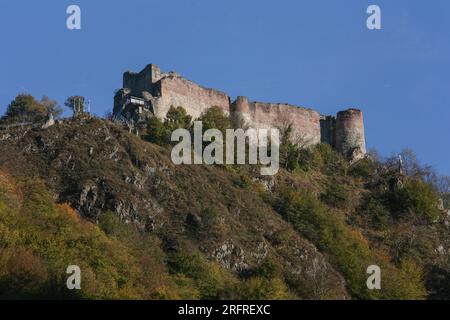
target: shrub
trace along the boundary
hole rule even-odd
[[[231,298],[234,294],[237,283],[237,279],[233,277],[230,273],[216,264],[208,261],[198,254],[190,255],[178,253],[169,257],[168,263],[171,273],[178,277],[182,276],[192,279],[194,286],[198,291],[201,299],[216,299]]]
[[[253,183],[251,179],[247,174],[243,173],[241,174],[239,174],[239,176],[235,178],[234,182],[236,186],[240,187],[241,188],[249,188],[252,184]]]
[[[219,213],[215,208],[207,207],[201,210],[200,214],[192,213],[188,213],[185,221],[188,228],[192,233],[192,235],[198,239],[214,235],[217,235],[221,233],[221,230],[219,222]]]
[[[283,300],[292,298],[291,294],[290,294],[288,289],[282,280],[278,278],[274,278],[270,279],[259,277],[252,277],[241,284],[239,288],[239,298],[247,300]]]
[[[130,238],[133,234],[133,230],[131,230],[132,227],[122,222],[118,216],[112,212],[107,212],[101,215],[100,215],[98,223],[100,227],[107,235],[111,237],[122,238]]]
[[[342,155],[335,151],[329,144],[325,143],[321,143],[313,147],[312,151],[316,162],[317,160],[321,164],[320,168],[322,172],[329,174],[344,174],[347,166],[347,164]]]
[[[150,119],[149,120],[147,124],[147,135],[145,136],[145,140],[163,146],[169,144],[170,139],[168,130],[164,123],[158,118],[154,117]]]
[[[0,298],[5,299],[23,299],[36,298],[42,295],[45,291],[48,278],[48,274],[40,258],[38,257],[29,250],[22,248],[17,248],[14,250],[0,250]]]
[[[224,113],[220,107],[214,106],[205,111],[197,120],[202,122],[203,126],[203,131],[210,129],[217,129],[221,131],[224,137],[226,134],[226,130],[232,128],[231,122],[229,117]]]
[[[395,300],[415,300],[426,299],[427,293],[423,279],[423,270],[411,259],[407,258],[402,260],[397,270],[392,270],[392,273],[385,269],[384,275],[385,297],[386,299]]]
[[[373,224],[376,228],[380,228],[383,229],[387,227],[389,222],[390,214],[390,213],[384,206],[381,201],[378,200],[374,198],[370,198],[367,203],[366,206],[365,211],[369,216]]]
[[[339,182],[335,179],[332,179],[328,184],[325,191],[321,196],[321,200],[330,206],[338,208],[342,208],[348,203],[349,199],[349,193],[343,184]]]
[[[439,198],[432,186],[420,179],[407,179],[403,186],[398,186],[384,195],[385,198],[395,217],[399,218],[411,215],[424,219],[429,222],[435,222],[440,216],[440,211],[438,208]]]
[[[274,260],[270,258],[266,258],[261,265],[256,268],[253,273],[256,276],[267,279],[271,279],[275,277],[279,274],[279,269],[280,267]]]
[[[171,136],[173,131],[180,128],[189,129],[191,125],[192,118],[189,116],[184,108],[180,106],[176,108],[171,106],[169,110],[166,115],[166,119],[163,121],[156,117],[149,119],[147,126],[147,135],[145,136],[145,140],[163,146],[172,145]]]
[[[321,143],[308,148],[298,150],[298,167],[306,171],[313,170],[317,170],[329,175],[344,174],[346,169],[347,163],[343,157],[334,150],[329,144],[325,143]]]
[[[369,158],[365,158],[353,164],[350,168],[349,167],[348,173],[350,176],[357,177],[368,180],[374,173],[376,169],[376,163],[370,159]]]

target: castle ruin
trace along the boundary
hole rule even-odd
[[[139,73],[125,72],[123,76],[123,88],[117,91],[114,98],[113,117],[125,119],[137,124],[144,123],[150,118],[155,116],[163,120],[171,106],[177,107],[182,106],[195,119],[212,106],[218,107],[228,114],[239,118],[246,126],[257,129],[263,128],[292,126],[294,141],[301,143],[305,147],[324,142],[328,143],[336,150],[348,158],[353,160],[362,158],[366,152],[363,113],[357,109],[350,109],[338,112],[336,116],[325,116],[312,109],[287,104],[273,103],[251,102],[245,97],[238,97],[233,103],[227,94],[214,89],[205,88],[185,78],[174,72],[164,73],[155,64],[150,64]]]

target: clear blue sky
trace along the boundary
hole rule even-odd
[[[290,103],[314,108],[325,114],[333,114],[348,107],[358,107],[364,111],[368,146],[388,155],[405,147],[414,149],[422,161],[435,167],[443,174],[450,174],[449,122],[450,112],[450,1],[446,0],[375,0],[371,1],[357,0],[283,0],[276,1],[256,0],[116,0],[112,1],[94,0],[77,1],[53,0],[0,0],[0,113],[4,112],[9,102],[19,93],[28,92],[38,97],[46,95],[62,103],[67,96],[77,94],[84,95],[92,100],[94,113],[101,115],[112,108],[113,91],[121,87],[122,73],[127,70],[139,71],[148,63],[158,64],[164,71],[174,70],[203,85],[220,89],[233,96],[246,95],[252,100]],[[378,4],[382,10],[382,31],[369,31],[366,27],[366,9],[369,4]],[[81,5],[82,13],[82,31],[66,30],[66,9],[69,4]]]

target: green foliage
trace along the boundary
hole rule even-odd
[[[300,164],[301,158],[304,152],[299,144],[292,141],[292,137],[293,129],[291,124],[285,128],[281,128],[280,133],[280,148],[279,152],[280,156],[280,167],[292,171],[299,168]]]
[[[271,279],[279,275],[280,271],[279,269],[279,265],[271,258],[266,258],[260,266],[259,266],[254,270],[253,275],[256,276],[267,279]]]
[[[349,168],[348,173],[349,175],[357,178],[368,179],[375,173],[376,167],[376,163],[372,160],[369,158],[365,158],[359,161],[358,161]]]
[[[400,264],[397,272],[390,273],[385,271],[384,273],[385,277],[384,283],[388,283],[388,287],[386,289],[386,298],[393,300],[418,300],[425,299],[427,295],[423,277],[423,270],[411,259],[403,259]],[[394,281],[394,284],[389,283],[389,281]]]
[[[276,204],[276,208],[298,231],[332,256],[343,273],[353,293],[358,296],[365,296],[364,267],[369,260],[370,256],[370,251],[367,243],[360,234],[346,227],[344,223],[334,215],[328,213],[327,209],[315,196],[308,194],[302,194],[288,190],[281,193],[281,197]]]
[[[237,186],[241,188],[249,188],[252,184],[253,183],[250,177],[247,175],[243,173],[241,173],[235,180],[236,187]]]
[[[342,175],[346,173],[347,164],[343,157],[334,150],[329,144],[325,143],[318,144],[307,148],[300,148],[299,145],[295,145],[289,142],[280,147],[280,151],[287,147],[287,151],[282,151],[286,154],[280,159],[285,159],[284,161],[286,169],[293,170],[298,168],[304,171],[318,171],[332,175]]]
[[[350,197],[349,193],[344,184],[341,183],[334,178],[328,183],[325,192],[321,196],[321,200],[330,206],[338,208],[342,208],[347,205]]]
[[[210,129],[217,129],[222,132],[224,137],[227,129],[231,129],[232,127],[230,119],[223,111],[220,107],[214,106],[204,112],[197,120],[202,122],[203,126],[203,131]]]
[[[136,233],[132,226],[126,224],[122,222],[118,216],[110,211],[100,215],[98,223],[100,228],[110,237],[126,239],[131,237]]]
[[[276,263],[270,259],[265,261],[255,272],[253,276],[241,282],[234,276],[217,265],[211,262],[207,261],[198,254],[190,255],[178,253],[171,256],[169,260],[170,271],[179,279],[183,279],[185,287],[189,288],[194,296],[198,292],[199,298],[204,299],[235,299],[258,300],[291,299],[293,297],[283,280],[278,277],[278,267]]]
[[[173,130],[180,128],[189,129],[191,125],[192,117],[188,115],[185,109],[181,107],[173,108],[175,107],[171,106],[166,116],[166,125],[167,125]]]
[[[181,128],[193,131],[192,130],[192,118],[189,116],[184,108],[180,107],[175,108],[171,106],[164,121],[162,121],[155,117],[150,119],[147,125],[147,135],[145,136],[145,140],[163,146],[168,146],[173,145],[170,138],[174,130]],[[203,125],[203,133],[209,129],[217,129],[221,131],[224,137],[227,129],[231,129],[231,122],[229,117],[218,107],[211,107],[203,113],[196,121],[201,121]]]
[[[167,128],[163,122],[158,118],[154,117],[150,119],[149,120],[147,124],[147,134],[145,137],[146,140],[153,143],[163,146],[169,144],[170,140],[169,132]]]
[[[62,109],[58,106],[57,102],[44,96],[39,102],[32,96],[28,94],[20,94],[10,104],[7,109],[6,114],[1,118],[0,123],[6,124],[10,124],[26,122],[43,122],[51,113],[56,118],[62,113]]]
[[[168,263],[171,273],[184,278],[192,279],[191,287],[194,286],[198,291],[200,299],[219,299],[232,298],[235,293],[235,289],[238,284],[237,278],[224,269],[213,263],[206,260],[199,254],[189,255],[180,253],[170,256]]]
[[[325,173],[332,173],[334,174],[344,172],[346,163],[342,157],[327,143],[323,143],[308,147],[308,141],[304,141],[301,139],[295,139],[293,136],[293,129],[291,124],[286,127],[280,129],[280,163],[281,167],[290,171],[294,171],[300,169],[304,171],[319,170]]]
[[[400,218],[409,216],[413,216],[424,219],[430,222],[434,222],[439,218],[441,213],[438,208],[439,199],[435,191],[432,186],[420,179],[409,179],[402,185],[397,186],[383,195],[389,207],[396,218]]]
[[[317,145],[312,148],[312,158],[316,165],[318,169],[327,174],[344,175],[347,167],[347,163],[344,159],[341,154],[334,150],[328,143],[322,143]]]
[[[166,116],[166,119],[163,121],[156,117],[150,119],[147,124],[147,134],[144,138],[148,141],[162,146],[167,146],[172,144],[171,139],[172,132],[177,129],[181,128],[185,129],[189,129],[191,125],[192,118],[189,116],[184,108],[180,107],[175,108],[171,106]]]
[[[0,175],[0,190],[6,190],[10,197],[17,195],[16,201],[21,205],[16,208],[3,201],[4,197],[0,197],[0,297],[4,299],[62,298],[67,299],[77,298],[106,299],[148,298],[154,295],[169,297],[177,297],[174,283],[167,272],[157,243],[121,227],[111,217],[105,218],[102,224],[110,233],[110,238],[98,227],[80,218],[78,214],[67,205],[53,205],[52,197],[43,184],[35,180],[22,179],[19,184],[4,176]],[[83,290],[75,292],[67,290],[65,285],[66,277],[65,271],[68,266],[74,264],[81,267],[83,279]]]
[[[244,282],[240,287],[238,294],[239,294],[238,298],[242,299],[251,300],[283,300],[290,299],[293,298],[285,284],[282,280],[278,278],[274,278],[270,279],[258,277],[252,277]]]
[[[306,193],[300,193],[290,190],[283,190],[275,203],[275,207],[293,227],[313,242],[320,249],[327,253],[344,277],[352,294],[357,297],[366,299],[381,298],[387,299],[400,296],[413,299],[423,297],[425,292],[420,269],[412,263],[406,264],[398,270],[386,259],[384,253],[371,250],[369,243],[359,231],[348,226],[335,213],[331,212],[313,195]],[[379,264],[383,270],[391,269],[389,273],[391,278],[389,282],[385,281],[383,290],[377,292],[368,290],[366,286],[366,268],[373,264]],[[406,275],[410,270],[412,274],[409,280]]]
[[[370,198],[367,203],[365,208],[365,212],[368,214],[375,228],[381,229],[385,229],[388,226],[390,217],[390,213],[385,207],[382,202],[375,198]]]

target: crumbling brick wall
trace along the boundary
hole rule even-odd
[[[232,106],[233,112],[237,112],[248,126],[255,128],[266,128],[273,127],[282,129],[287,127],[288,125],[292,125],[293,133],[292,137],[294,141],[306,146],[317,144],[321,142],[321,130],[320,123],[321,115],[315,110],[284,104],[253,102],[249,102],[247,98],[239,96]]]
[[[199,117],[202,113],[213,106],[220,107],[225,113],[229,113],[230,107],[230,97],[224,93],[217,90],[202,87],[195,83],[185,79],[177,75],[170,75],[160,79],[160,98],[155,101],[154,107],[155,115],[162,118],[164,117],[171,106],[177,107],[182,106],[194,119]]]

